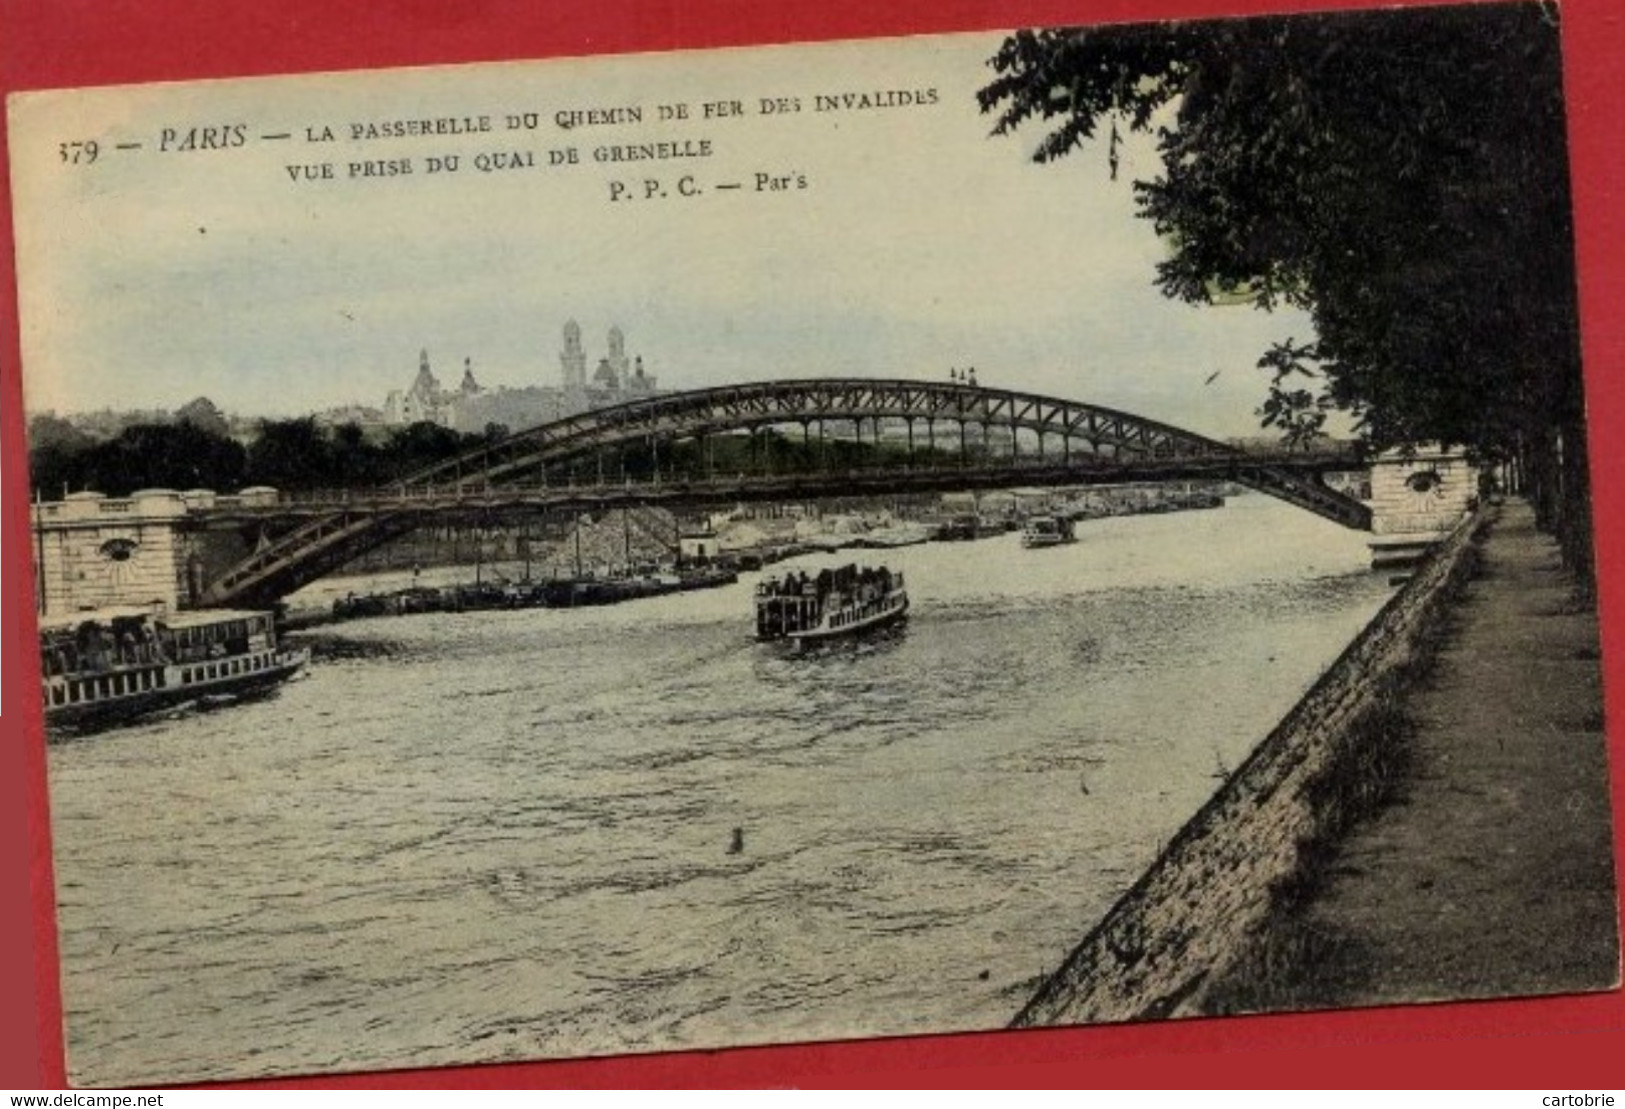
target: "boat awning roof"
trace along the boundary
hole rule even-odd
[[[269,618],[269,612],[250,610],[210,609],[168,612],[159,607],[130,605],[132,606],[114,606],[64,613],[39,616],[39,627],[42,632],[75,629],[87,622],[106,624],[116,620],[154,618],[171,628],[194,627],[255,618]]]
[[[40,631],[74,629],[87,622],[96,623],[108,623],[117,619],[145,618],[154,616],[157,612],[152,606],[131,606],[106,607],[65,613],[41,615],[39,619]]]

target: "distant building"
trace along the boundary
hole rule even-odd
[[[629,363],[625,350],[624,334],[619,327],[612,327],[608,334],[608,354],[601,359],[590,383],[587,387],[587,406],[593,408],[616,404],[650,395],[657,391],[655,379],[645,374],[641,356]],[[566,338],[568,344],[571,334],[567,327]]]
[[[464,375],[460,386],[454,390],[444,389],[431,369],[427,349],[420,352],[419,372],[407,390],[389,392],[384,405],[384,423],[401,426],[422,422],[429,422],[448,427],[455,426],[457,405],[466,398],[479,395],[482,391],[473,375],[470,360],[465,359]]]
[[[371,406],[356,404],[349,404],[327,409],[315,414],[316,421],[321,425],[335,427],[351,423],[366,428],[384,423],[384,413],[382,409]]]
[[[589,379],[586,352],[579,325],[571,319],[563,329],[560,385],[484,388],[476,381],[470,360],[465,359],[463,377],[456,390],[443,387],[431,368],[427,351],[421,352],[418,374],[408,389],[392,391],[384,402],[383,423],[389,427],[427,421],[467,433],[479,433],[496,424],[514,433],[581,412],[658,394],[657,379],[645,371],[641,357],[628,358],[624,334],[617,325],[608,332],[606,353]]]
[[[685,531],[679,537],[679,553],[683,561],[688,564],[705,563],[715,559],[721,552],[717,533],[707,528]]]

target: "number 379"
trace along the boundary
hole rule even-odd
[[[94,140],[63,142],[59,145],[61,162],[69,164],[78,165],[87,165],[92,164],[97,160],[99,153],[99,144]]]

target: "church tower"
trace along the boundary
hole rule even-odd
[[[563,374],[562,385],[567,390],[577,390],[584,389],[586,384],[586,358],[581,339],[581,328],[572,318],[564,327],[564,345],[561,355]]]
[[[617,324],[608,331],[608,353],[607,360],[616,382],[623,388],[629,378],[630,367],[625,351],[625,339],[624,334]]]
[[[439,389],[439,382],[431,370],[429,358],[426,349],[421,349],[420,354],[420,368],[411,390],[427,399],[432,399],[434,395]]]
[[[586,411],[586,387],[587,383],[586,358],[581,339],[581,329],[575,320],[571,319],[564,325],[564,345],[561,355],[564,411],[566,415]]]
[[[420,351],[420,363],[418,372],[412,384],[401,399],[398,410],[400,420],[407,424],[423,421],[440,421],[440,385],[431,368],[428,354],[425,349]]]

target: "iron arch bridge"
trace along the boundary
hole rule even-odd
[[[1351,528],[1370,529],[1370,508],[1322,483],[1322,473],[1356,466],[1347,456],[1255,455],[1169,425],[1096,405],[962,383],[867,379],[819,379],[761,382],[669,394],[580,414],[508,436],[386,486],[293,498],[254,511],[262,518],[294,519],[295,526],[210,582],[200,601],[206,605],[267,605],[362,554],[429,521],[654,504],[672,506],[957,489],[1098,484],[1153,480],[1209,479],[1237,481]]]

